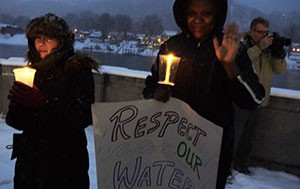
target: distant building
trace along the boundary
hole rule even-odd
[[[10,34],[8,35],[12,36],[16,34],[20,34],[24,32],[19,26],[15,25],[8,24],[4,24],[0,23],[0,33],[3,34]]]
[[[92,32],[89,36],[89,38],[90,38],[92,42],[101,42],[102,41],[101,36],[102,38],[102,32],[100,31],[96,31]]]
[[[122,32],[109,32],[107,37],[109,41],[109,42],[117,44],[115,43],[119,43],[124,40],[125,34]]]
[[[74,31],[75,39],[75,40],[79,41],[83,41],[82,42],[86,40],[84,39],[88,39],[87,38],[90,34],[91,33],[87,31],[83,31],[75,29]]]

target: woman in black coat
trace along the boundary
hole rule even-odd
[[[89,166],[87,146],[87,141],[84,129],[92,123],[91,110],[91,105],[94,101],[94,82],[92,70],[98,70],[99,64],[94,60],[88,57],[74,52],[73,46],[74,40],[74,35],[65,21],[54,14],[49,13],[31,20],[26,29],[26,34],[29,49],[27,53],[27,58],[29,66],[36,69],[36,72],[33,89],[20,82],[15,82],[11,89],[8,97],[10,101],[9,110],[6,116],[6,123],[13,128],[23,131],[21,134],[14,134],[13,149],[12,159],[17,158],[15,166],[14,189],[55,189],[59,188],[68,189],[72,189],[76,188],[85,189],[89,189],[89,181],[88,170]]]
[[[173,10],[175,21],[182,31],[180,34],[172,37],[161,46],[158,56],[161,54],[172,54],[181,58],[175,80],[175,86],[169,87],[158,84],[159,75],[159,56],[153,65],[151,71],[152,75],[148,76],[145,81],[146,86],[143,92],[144,98],[154,98],[161,101],[167,101],[170,95],[174,97],[182,100],[189,104],[198,114],[223,128],[223,134],[221,150],[219,161],[217,184],[217,188],[224,188],[226,183],[226,179],[229,173],[233,150],[234,115],[233,102],[243,108],[252,109],[256,108],[262,101],[264,97],[264,90],[253,70],[251,61],[247,54],[246,49],[239,48],[238,30],[238,26],[235,24],[228,25],[223,32],[223,26],[226,19],[227,9],[227,0],[175,0]]]

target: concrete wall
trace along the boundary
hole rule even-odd
[[[9,90],[11,87],[14,81],[14,77],[13,72],[12,70],[16,67],[14,66],[9,66],[11,65],[5,66],[0,65],[1,76],[0,79],[0,115],[5,115],[6,111],[7,113],[8,104],[7,95],[8,97]]]
[[[122,76],[114,75],[104,74],[103,73],[102,78],[104,85],[102,93],[102,101],[105,102],[115,102],[122,101],[141,100],[142,98],[142,91],[144,87],[144,80],[145,79]]]
[[[293,99],[273,96],[268,107],[261,112],[256,118],[254,128],[254,142],[253,146],[252,155],[253,164],[261,164],[266,166],[272,168],[279,170],[285,170],[295,174],[300,175],[300,100]]]
[[[254,137],[253,150],[251,153],[252,166],[262,166],[267,168],[289,172],[300,176],[300,100],[298,99],[272,96],[270,100],[270,105],[256,118],[254,128]],[[97,102],[110,102],[136,100],[142,99],[141,93],[144,87],[144,77],[139,77],[123,76],[110,73],[94,73],[96,88],[95,94]],[[1,86],[0,101],[0,112],[3,116],[7,111],[8,102],[7,97],[8,91],[14,80],[12,73],[13,66],[0,64],[1,76],[0,82]],[[236,120],[237,124],[241,124],[241,110],[237,110],[237,115]]]

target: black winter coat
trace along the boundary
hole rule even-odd
[[[186,17],[187,17],[186,10],[190,1],[186,0],[175,0],[173,10],[175,21],[182,31],[182,33],[172,37],[162,45],[158,54],[156,61],[152,66],[151,73],[146,79],[145,84],[146,86],[143,91],[144,98],[152,98],[158,86],[159,72],[159,54],[170,54],[181,58],[175,79],[175,86],[171,86],[171,93],[173,97],[183,100],[200,115],[223,128],[223,133],[222,142],[219,160],[216,188],[221,189],[225,188],[227,176],[229,175],[233,151],[234,127],[234,113],[233,102],[242,108],[250,109],[254,109],[261,104],[265,94],[263,86],[259,83],[257,75],[254,72],[250,58],[248,57],[246,49],[241,46],[235,60],[240,72],[236,77],[230,80],[221,62],[217,60],[212,40],[216,36],[220,43],[224,34],[222,32],[227,12],[227,0],[212,1],[217,9],[214,27],[205,40],[200,41],[193,37],[187,26]]]
[[[91,110],[91,105],[94,101],[94,83],[92,71],[92,67],[97,67],[97,63],[90,58],[78,54],[74,54],[67,58],[59,59],[59,61],[54,63],[32,64],[37,70],[35,78],[35,85],[48,97],[48,101],[42,110],[38,112],[34,112],[19,105],[10,105],[6,118],[7,124],[19,130],[23,131],[22,134],[15,134],[13,144],[13,154],[12,158],[17,158],[15,168],[14,189],[36,189],[40,188],[45,189],[72,189],[76,188],[85,189],[89,189],[89,183],[88,170],[89,166],[87,146],[87,141],[84,129],[92,123]]]
[[[245,48],[240,47],[236,61],[241,73],[230,81],[225,70],[221,62],[216,59],[215,51],[213,45],[212,40],[207,40],[201,43],[197,41],[192,37],[184,32],[179,35],[172,37],[161,46],[158,56],[151,70],[152,75],[146,78],[146,86],[143,92],[144,98],[152,98],[155,91],[158,86],[159,60],[159,55],[172,53],[173,55],[181,58],[175,80],[175,86],[171,87],[172,96],[182,100],[189,104],[198,114],[220,126],[224,129],[233,127],[234,115],[233,102],[242,108],[249,109],[254,109],[260,104],[264,97],[264,90],[252,68],[252,63],[248,56]]]
[[[166,54],[171,53],[176,56],[181,58],[175,79],[175,86],[171,86],[171,93],[173,97],[180,99],[190,105],[198,114],[223,128],[223,134],[218,173],[217,189],[223,189],[226,183],[226,179],[229,173],[231,160],[233,152],[234,120],[234,113],[233,102],[242,108],[251,109],[255,109],[262,101],[264,97],[264,87],[258,82],[258,78],[254,71],[250,60],[245,49],[241,47],[236,58],[237,65],[240,69],[240,74],[230,81],[225,70],[221,62],[216,59],[215,53],[212,41],[207,40],[201,43],[196,41],[186,33],[182,33],[169,39],[167,42],[162,45],[156,61],[153,65],[151,71],[152,75],[147,77],[145,82],[146,86],[143,91],[144,98],[152,98],[154,93],[158,86],[159,70],[159,54]]]

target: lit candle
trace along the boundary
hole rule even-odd
[[[170,76],[171,74],[170,73],[171,67],[172,61],[171,63],[173,56],[174,55],[169,55],[167,58],[167,63],[166,74],[165,81],[163,82],[168,83],[169,83],[172,85],[174,83],[170,83]]]
[[[177,70],[178,65],[180,61],[180,58],[172,55],[160,55],[160,68],[159,72],[160,78],[158,83],[168,85],[174,86],[175,85],[174,80],[175,82],[175,77]]]
[[[23,83],[31,87],[33,87],[34,78],[36,70],[32,68],[26,67],[22,67],[24,68],[15,68],[13,71],[15,76],[15,80]]]

